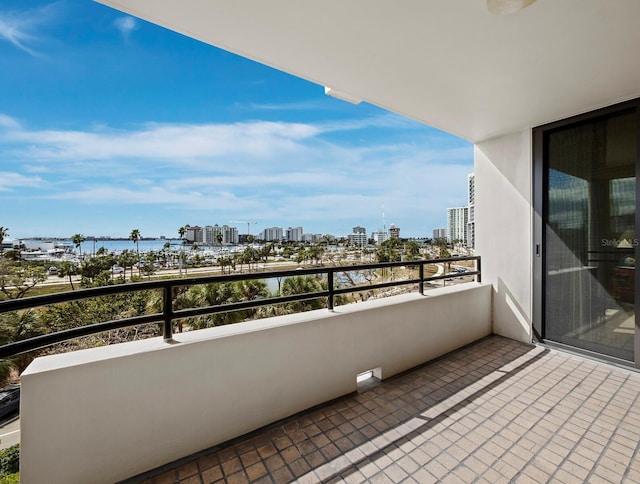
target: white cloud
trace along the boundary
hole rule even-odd
[[[125,40],[129,39],[130,35],[137,27],[137,23],[135,18],[128,16],[123,17],[119,17],[114,21],[114,25],[121,34]]]
[[[11,172],[0,172],[0,191],[7,191],[14,188],[32,187],[36,187],[42,184],[42,180],[40,177],[29,176],[25,176],[17,173]]]
[[[34,45],[39,43],[41,39],[39,35],[38,28],[42,25],[50,22],[55,8],[55,3],[36,8],[20,12],[0,11],[0,40],[4,40],[10,43],[19,49],[33,56],[41,55],[35,49]]]
[[[300,142],[313,137],[318,130],[310,125],[291,123],[253,122],[251,123],[188,125],[152,124],[141,129],[130,131],[109,130],[92,132],[84,131],[65,131],[51,130],[47,131],[13,130],[0,135],[0,140],[17,146],[11,150],[12,156],[35,159],[43,162],[52,161],[68,162],[73,161],[125,159],[174,161],[184,163],[213,160],[232,156],[250,158],[258,160],[297,151],[301,148]]]
[[[338,110],[342,108],[332,103],[327,103],[323,98],[318,100],[311,100],[295,102],[281,103],[268,103],[258,104],[238,105],[239,108],[244,108],[253,110],[276,111],[315,111]]]
[[[396,122],[392,119],[357,120],[350,122],[314,124],[258,121],[226,124],[148,124],[125,130],[101,127],[90,130],[31,130],[4,115],[0,120],[0,149],[5,163],[19,167],[10,179],[2,175],[0,187],[17,186],[34,187],[23,195],[48,200],[54,206],[71,203],[75,207],[95,207],[126,208],[127,217],[145,213],[173,213],[175,217],[193,217],[193,223],[223,222],[235,219],[273,220],[273,224],[307,224],[311,228],[322,221],[341,220],[348,227],[352,224],[379,225],[381,206],[384,202],[389,222],[414,227],[425,219],[445,219],[447,207],[465,204],[467,173],[471,172],[472,146],[465,142],[449,139],[442,143],[428,132],[417,130],[414,138],[401,126],[376,131],[370,142],[352,142],[351,131]],[[327,126],[345,133],[327,136]]]
[[[4,128],[8,130],[16,130],[21,128],[20,123],[16,120],[6,115],[4,115],[0,113],[0,128]]]

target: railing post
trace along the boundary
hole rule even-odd
[[[421,262],[419,266],[419,280],[420,278],[419,287],[419,293],[424,296],[424,262]]]
[[[329,294],[327,300],[327,307],[329,310],[333,310],[334,306],[334,273],[332,269],[329,269],[327,274],[328,278],[327,281]]]
[[[481,273],[481,258],[478,258],[476,261],[476,271],[480,273],[476,275],[476,282],[482,282]]]
[[[169,284],[163,288],[163,314],[164,318],[163,327],[163,337],[166,342],[172,340],[173,330],[172,321],[173,317],[172,302],[172,286]]]

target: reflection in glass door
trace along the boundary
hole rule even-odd
[[[543,332],[545,339],[633,362],[635,341],[636,263],[637,247],[636,220],[637,112],[635,108],[620,111],[547,130],[543,138],[543,189],[542,244],[544,251],[542,262],[542,303]]]

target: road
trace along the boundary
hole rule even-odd
[[[20,442],[20,422],[19,415],[16,414],[5,420],[4,417],[0,422],[0,449],[4,449]]]
[[[293,261],[279,261],[266,264],[257,264],[257,266],[252,265],[251,272],[257,272],[278,270],[293,269],[300,266]],[[183,269],[183,276],[186,272],[186,276],[197,275],[203,276],[206,275],[213,275],[220,274],[221,270],[219,266],[208,266],[203,267]],[[39,285],[55,285],[68,284],[70,278],[66,277],[61,277],[54,275],[48,275],[47,280]],[[163,269],[155,271],[151,278],[153,279],[166,276],[180,276],[180,269]],[[81,276],[71,276],[74,284],[80,282]],[[244,265],[243,272],[248,272],[248,266]],[[128,278],[130,275],[130,268],[126,273]],[[233,273],[240,273],[240,269],[236,269]],[[137,268],[132,272],[137,276]],[[225,274],[227,270],[225,267]]]

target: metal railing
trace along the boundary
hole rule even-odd
[[[424,294],[425,282],[450,279],[456,277],[475,276],[477,282],[481,281],[481,256],[463,256],[450,258],[326,267],[321,267],[280,271],[270,271],[199,277],[191,277],[120,284],[4,301],[0,301],[0,313],[12,312],[55,304],[140,291],[162,290],[162,312],[136,316],[72,328],[10,343],[0,347],[0,358],[6,358],[76,338],[148,323],[162,323],[163,338],[168,341],[173,338],[173,321],[179,319],[259,307],[321,298],[327,297],[327,309],[333,310],[335,297],[339,295],[366,290],[380,289],[405,285],[418,284],[419,293]],[[174,310],[173,297],[174,289],[189,286],[250,280],[259,280],[314,275],[327,274],[327,290],[308,293],[279,296],[194,308]],[[335,287],[335,274],[340,273],[401,267],[418,267],[418,277],[372,284],[371,283],[340,288]],[[425,277],[425,266],[436,264],[449,264],[462,261],[475,261],[475,270],[454,274],[450,273]]]

